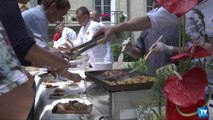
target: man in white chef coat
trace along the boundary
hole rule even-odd
[[[72,29],[68,27],[65,27],[64,23],[63,21],[59,21],[57,24],[56,28],[57,34],[58,32],[61,37],[56,41],[53,41],[53,47],[54,47],[62,51],[69,51],[71,48],[70,49],[71,45],[70,46],[71,42],[72,42],[77,39],[77,35],[75,31]],[[66,45],[67,44],[69,45]],[[64,45],[66,46],[63,46]]]
[[[90,20],[90,15],[89,11],[85,6],[78,8],[76,12],[77,19],[80,25],[82,26],[77,37],[77,40],[73,42],[74,47],[82,44],[91,40],[93,36],[94,33],[99,29],[100,29],[101,25],[98,23],[94,21],[93,22],[91,18]],[[112,69],[113,59],[111,50],[109,51],[108,52],[109,44],[110,43],[107,43],[105,44],[98,45],[86,51],[86,53],[89,57],[89,63],[90,63],[92,67],[94,67],[96,63],[105,63],[111,66]],[[109,64],[110,63],[112,64]]]

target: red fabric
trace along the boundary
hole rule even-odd
[[[194,7],[198,2],[198,0],[157,0],[160,4],[162,6],[166,9],[171,13],[176,14],[177,17],[178,15],[178,17],[183,15]]]
[[[176,61],[188,59],[191,55],[192,58],[198,58],[207,57],[213,55],[213,52],[212,51],[208,51],[200,46],[195,46],[195,48],[194,53],[190,53],[190,52],[192,48],[191,47],[187,53],[183,53],[170,57],[171,61],[177,62]]]
[[[57,41],[60,37],[61,37],[59,33],[55,33],[53,37],[53,42]]]
[[[208,120],[208,118],[204,119],[198,118],[198,114],[196,114],[193,116],[189,117],[185,117],[179,114],[177,110],[176,109],[176,105],[171,102],[171,101],[167,99],[166,110],[166,120]],[[185,107],[179,107],[179,110],[184,113],[192,113],[197,111],[197,108],[201,107],[205,104],[205,100],[199,100],[197,104],[187,107],[183,108]]]
[[[174,62],[178,62],[180,60],[184,60],[189,58],[189,54],[187,53],[183,53],[170,57],[170,60]]]
[[[196,46],[195,49],[195,51],[193,55],[193,58],[200,58],[209,56],[213,55],[213,53],[210,51],[208,51],[200,46]],[[190,50],[191,52],[191,49]]]
[[[169,100],[175,104],[182,107],[187,107],[196,104],[200,99],[204,99],[204,90],[208,83],[206,74],[204,70],[200,68],[196,67],[186,72],[182,77],[184,79],[180,80],[177,76],[173,76],[167,79],[164,85],[163,90]]]

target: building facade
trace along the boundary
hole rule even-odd
[[[139,16],[144,16],[151,8],[152,4],[152,0],[70,0],[71,6],[71,10],[69,11],[74,11],[78,8],[82,6],[86,6],[89,10],[95,10],[99,11],[102,17],[102,22],[107,25],[113,25],[122,22],[121,18],[124,17],[126,17],[125,21]],[[125,37],[131,37],[131,41],[132,39],[133,43],[138,36],[139,34],[139,32],[130,32],[132,33],[126,32],[126,36],[122,39],[125,39]],[[72,23],[69,16],[67,21]],[[74,12],[70,12],[74,14],[76,13]],[[69,15],[68,13],[68,17]],[[73,17],[72,15],[71,17]],[[75,23],[74,21],[73,23]]]
[[[151,9],[152,1],[154,0],[70,0],[71,6],[71,8],[68,13],[65,17],[65,21],[66,25],[74,29],[78,34],[78,30],[80,27],[77,21],[76,22],[75,13],[76,9],[82,6],[84,6],[88,8],[90,10],[95,10],[99,11],[102,17],[102,22],[107,25],[112,25],[117,24],[125,20],[128,20],[139,16],[143,16]],[[124,38],[120,38],[123,39],[124,39],[127,37],[131,37],[131,41],[132,39],[133,43],[138,36],[139,34],[139,32],[126,32]],[[33,7],[37,5],[37,3],[33,0],[31,0],[28,6],[31,7]],[[54,24],[50,24],[50,34],[54,33],[53,32],[53,28],[56,26]],[[51,34],[50,37],[51,39]]]

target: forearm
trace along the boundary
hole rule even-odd
[[[178,47],[174,47],[173,50],[173,54],[177,54],[187,52],[189,51],[190,47],[184,47],[182,48]],[[206,43],[202,44],[198,44],[196,45],[201,46],[206,49],[210,51],[212,51],[213,50],[213,46],[209,43]]]
[[[122,24],[115,25],[113,29],[114,29],[115,32],[128,31],[136,31],[143,30],[147,29],[151,27],[151,23],[150,19],[146,16],[142,16],[144,17],[138,17],[130,20],[126,22],[120,23]]]
[[[25,58],[25,59],[34,63],[47,66],[55,68],[56,70],[60,70],[64,69],[67,65],[67,61],[60,57],[58,57],[58,56],[51,53],[47,50],[40,47],[35,44],[35,45],[32,46]]]
[[[18,7],[17,1],[14,0],[6,1],[1,0],[0,9],[0,19],[7,33],[10,40],[12,46],[16,54],[20,61],[22,61],[27,53],[27,52],[35,42],[32,38],[30,38],[26,29],[23,19],[21,15],[21,13]],[[9,5],[11,9],[8,9],[7,5],[8,7]]]

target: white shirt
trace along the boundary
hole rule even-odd
[[[113,62],[109,57],[111,56],[107,55],[108,53],[107,48],[108,50],[109,44],[100,44],[102,45],[98,45],[86,51],[86,53],[89,57],[89,62],[92,64],[96,62]],[[77,46],[82,44],[91,40],[95,32],[101,27],[100,24],[91,20],[89,20],[86,26],[81,27],[81,28],[78,35],[77,40],[73,42],[74,46]]]
[[[68,43],[75,42],[77,38],[77,35],[75,31],[70,28],[66,27],[64,27],[62,33],[62,35],[58,40],[53,43],[53,47],[57,48],[57,50],[59,46],[63,46],[68,42],[66,41],[70,42]]]
[[[35,7],[27,10],[23,12],[22,11],[22,16],[24,20],[26,26],[30,36],[35,40],[37,45],[39,45],[39,46],[44,48],[48,48],[48,40],[49,42],[48,35],[48,22],[45,12],[41,6],[39,5]]]
[[[111,48],[109,43],[108,40],[105,44],[105,45],[107,49],[107,54],[105,58],[105,62],[109,62],[114,63],[114,60]],[[101,27],[106,26],[101,22],[99,22],[99,23]]]
[[[70,28],[66,27],[63,28],[65,29],[63,29],[61,38],[58,40],[63,39],[64,39],[70,42],[71,42],[77,39],[77,35],[75,31]]]

